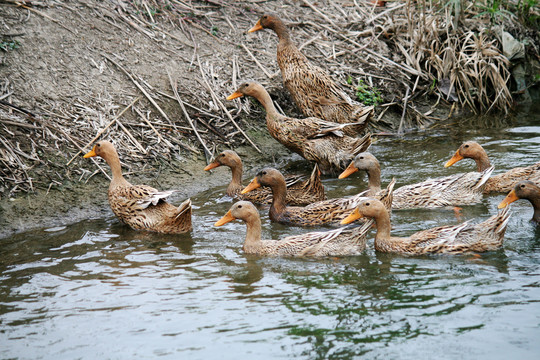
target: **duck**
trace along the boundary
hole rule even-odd
[[[366,235],[373,224],[366,222],[362,226],[352,227],[343,227],[328,231],[307,233],[299,235],[285,237],[279,240],[261,240],[261,222],[259,214],[254,205],[248,201],[240,201],[232,205],[227,213],[219,220],[214,225],[218,227],[237,219],[244,221],[247,227],[247,231],[243,247],[243,251],[247,254],[251,254],[263,256],[308,257],[343,256],[359,255],[363,253],[366,247]]]
[[[226,193],[230,196],[242,200],[247,200],[257,204],[270,204],[272,200],[272,195],[270,189],[265,188],[261,188],[245,194],[239,194],[244,187],[241,182],[242,178],[243,168],[242,160],[236,152],[232,150],[226,150],[217,155],[213,161],[204,168],[205,172],[223,165],[230,168],[232,172],[232,179],[227,188]],[[302,176],[296,175],[290,175],[286,178],[287,192],[286,203],[292,205],[306,205],[314,202],[323,200],[326,198],[324,190],[324,186],[321,181],[320,172],[316,163],[309,179],[302,180]]]
[[[457,174],[449,176],[431,179],[418,183],[403,186],[394,190],[393,196],[392,209],[397,210],[403,209],[426,208],[434,208],[449,207],[463,205],[471,205],[480,202],[483,196],[482,191],[494,168],[490,167],[481,172],[473,172]],[[369,152],[363,152],[358,154],[345,170],[339,175],[339,179],[343,179],[360,170],[364,170],[367,174],[368,178],[368,194],[372,196],[378,193],[381,188],[381,175],[380,164],[374,155]]]
[[[143,230],[167,234],[178,234],[192,231],[192,208],[190,199],[185,200],[178,208],[164,200],[176,191],[175,190],[161,191],[146,185],[133,185],[124,178],[118,154],[113,144],[105,139],[96,143],[90,151],[82,157],[87,158],[98,156],[104,159],[110,167],[112,174],[112,179],[108,191],[108,200],[113,213],[124,223],[136,230]]]
[[[329,199],[313,203],[304,207],[296,206],[288,206],[285,202],[286,192],[285,179],[279,170],[268,167],[261,170],[242,192],[243,194],[263,186],[271,188],[273,199],[269,211],[269,217],[271,221],[286,224],[292,224],[302,226],[317,226],[324,225],[337,226],[349,213],[366,194],[364,191],[352,197]],[[392,202],[390,195],[393,190],[395,182],[391,182],[385,192],[380,192],[377,196],[382,200],[390,207]]]
[[[529,180],[522,180],[517,183],[514,187],[508,194],[501,202],[498,206],[499,209],[505,208],[511,203],[519,199],[526,199],[532,204],[534,211],[532,221],[540,225],[540,186]]]
[[[266,111],[266,121],[268,130],[271,136],[290,150],[310,161],[317,163],[324,174],[333,173],[343,170],[356,154],[366,150],[371,144],[371,137],[369,133],[360,138],[354,138],[344,134],[343,129],[350,125],[330,122],[313,117],[299,119],[285,116],[278,113],[269,94],[263,86],[256,82],[251,81],[243,83],[233,94],[228,96],[226,100],[232,100],[244,96],[252,96],[260,102]]]
[[[349,224],[358,219],[365,218],[374,219],[376,226],[376,234],[374,244],[376,252],[396,253],[410,255],[435,254],[457,254],[475,252],[495,251],[502,246],[505,232],[510,215],[508,208],[501,211],[481,223],[473,224],[469,221],[456,225],[441,226],[417,232],[408,237],[399,237],[391,236],[391,224],[388,210],[379,200],[372,198],[362,199],[354,211],[340,223]]]
[[[249,33],[269,28],[275,32],[279,40],[277,47],[277,61],[280,68],[284,84],[297,106],[305,116],[318,118],[337,123],[359,123],[359,125],[346,130],[348,135],[354,136],[365,130],[374,110],[373,106],[366,106],[351,99],[334,81],[328,72],[317,66],[313,65],[297,47],[291,39],[288,29],[282,20],[274,15],[264,13],[248,32]]]
[[[529,180],[540,185],[540,161],[527,167],[519,167],[513,168],[506,172],[491,177],[487,180],[486,185],[483,190],[484,194],[499,193],[507,193],[512,190],[517,182],[521,180]],[[476,163],[479,173],[492,166],[486,152],[480,144],[474,141],[467,141],[462,144],[451,158],[444,166],[449,167],[461,160],[467,158],[473,159]]]

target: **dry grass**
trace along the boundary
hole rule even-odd
[[[469,21],[456,24],[456,14],[448,8],[441,7],[442,2],[414,4],[410,0],[407,4],[407,30],[399,34],[397,44],[409,65],[422,72],[429,79],[437,83],[440,94],[447,100],[458,100],[462,105],[467,106],[474,112],[488,112],[494,109],[507,113],[512,105],[512,98],[509,88],[510,73],[509,69],[510,63],[501,51],[502,46],[489,30],[486,21],[469,15]],[[463,2],[463,6],[472,6],[470,2]],[[472,9],[466,8],[463,12],[470,13]]]
[[[143,172],[153,163],[168,163],[192,154],[209,158],[217,149],[245,145],[257,148],[248,131],[261,126],[262,111],[248,101],[225,102],[224,98],[244,79],[254,79],[264,84],[287,114],[299,116],[283,88],[275,57],[276,37],[269,30],[250,35],[245,33],[263,13],[277,13],[289,26],[294,40],[311,61],[325,68],[354,96],[358,80],[381,91],[384,102],[378,109],[376,128],[383,123],[390,109],[401,115],[401,124],[386,124],[403,130],[406,126],[427,126],[442,119],[433,116],[433,109],[446,98],[479,113],[496,110],[507,112],[513,103],[509,89],[509,63],[501,53],[501,46],[488,15],[476,16],[483,10],[476,5],[487,1],[470,2],[462,0],[426,1],[388,1],[385,8],[377,8],[368,0],[292,0],[264,1],[182,0],[46,1],[3,0],[0,5],[6,29],[22,23],[22,31],[31,18],[41,32],[44,24],[62,35],[56,41],[72,40],[71,47],[84,38],[83,57],[67,45],[46,60],[46,52],[36,48],[46,65],[37,68],[25,61],[31,54],[24,54],[28,41],[9,54],[22,54],[9,65],[1,65],[0,96],[4,102],[0,107],[0,194],[54,187],[66,181],[89,181],[96,166],[82,163],[77,156],[86,151],[97,137],[113,139],[120,146],[127,171]],[[64,86],[53,96],[36,96],[40,84],[32,79],[43,74],[41,82],[60,81],[50,86]],[[66,69],[58,69],[56,56],[61,54]],[[80,78],[65,76],[81,70]],[[514,21],[503,16],[499,21]]]

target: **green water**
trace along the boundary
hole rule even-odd
[[[279,358],[340,359],[361,358],[380,359],[447,359],[540,358],[540,230],[531,224],[532,209],[527,201],[514,202],[503,249],[480,255],[408,257],[375,253],[371,240],[364,256],[315,260],[246,256],[241,249],[246,225],[236,221],[217,229],[212,226],[232,205],[221,186],[193,197],[193,233],[180,237],[135,232],[119,224],[114,217],[82,222],[66,227],[39,230],[0,239],[0,358],[5,359],[274,359]],[[475,140],[484,145],[497,171],[535,163],[540,157],[540,115],[537,109],[506,120],[475,119],[453,123],[398,138],[381,138],[371,149],[381,162],[384,185],[394,176],[400,185],[474,169],[473,160],[463,161],[446,170],[443,166],[463,140]],[[451,210],[417,210],[393,212],[393,234],[405,236],[421,229],[459,222]],[[366,176],[358,173],[345,180],[324,179],[329,198],[353,194],[367,186]],[[483,220],[492,215],[504,195],[485,197],[481,204],[462,208],[463,219]],[[264,238],[277,238],[307,230],[270,223],[266,211],[262,211]],[[309,170],[295,155],[283,161],[291,169]],[[218,169],[211,175],[201,172],[200,176],[230,176],[226,169]]]

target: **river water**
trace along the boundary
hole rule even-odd
[[[238,220],[216,229],[212,224],[231,207],[223,185],[192,197],[194,231],[189,235],[169,236],[136,232],[121,225],[113,216],[62,227],[35,230],[0,240],[0,359],[244,359],[308,358],[313,359],[349,359],[361,355],[374,359],[447,359],[540,358],[540,229],[529,222],[533,208],[524,200],[514,202],[503,249],[479,255],[409,257],[376,253],[370,240],[364,256],[324,259],[263,258],[245,255],[241,249],[246,226]],[[513,167],[529,165],[540,159],[540,112],[538,107],[505,120],[490,118],[462,120],[400,137],[381,137],[371,148],[382,164],[383,185],[396,176],[399,185],[475,169],[473,160],[464,160],[447,169],[442,166],[464,140],[476,140],[484,146],[498,173]],[[418,230],[473,219],[480,222],[496,212],[503,195],[485,197],[481,204],[463,207],[461,221],[449,210],[394,211],[392,218],[394,235],[406,236]],[[366,187],[367,178],[359,173],[343,180],[326,178],[324,182],[329,197],[353,194]],[[308,230],[271,223],[263,209],[263,237],[274,239]],[[308,169],[295,155],[283,161],[289,168]],[[221,168],[210,175],[201,171],[200,176],[222,176],[227,183],[231,173]]]

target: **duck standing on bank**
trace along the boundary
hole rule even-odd
[[[105,160],[111,168],[112,178],[108,192],[108,198],[112,211],[120,220],[136,230],[144,230],[162,233],[175,234],[188,232],[192,230],[191,214],[192,210],[190,198],[185,201],[177,208],[164,200],[176,191],[159,191],[147,185],[132,185],[123,177],[118,153],[112,143],[108,141],[101,141],[96,143],[91,151],[84,155],[84,158],[99,156]]]
[[[279,40],[277,47],[277,61],[281,71],[284,85],[289,91],[295,103],[305,116],[318,118],[337,123],[358,123],[358,125],[345,130],[346,135],[355,136],[361,133],[366,127],[373,112],[373,106],[366,106],[354,101],[337,85],[326,71],[312,64],[301,52],[292,41],[288,30],[283,21],[274,15],[264,14],[248,32],[250,33],[264,29],[270,29],[275,32]]]
[[[369,134],[359,138],[353,138],[343,134],[343,129],[351,125],[330,122],[313,117],[298,119],[285,116],[278,113],[269,94],[263,86],[255,82],[245,82],[234,93],[227,97],[227,100],[232,100],[242,96],[251,96],[257,99],[266,110],[266,121],[269,134],[290,150],[297,153],[306,159],[317,163],[323,173],[332,173],[343,170],[356,154],[366,150],[371,144],[371,138]]]
[[[268,204],[272,202],[272,194],[269,188],[260,188],[245,194],[241,194],[242,187],[242,180],[243,168],[242,161],[236,152],[232,150],[225,150],[216,157],[213,162],[206,166],[203,170],[208,171],[220,166],[226,166],[230,168],[232,172],[232,179],[227,188],[226,194],[232,197],[249,201],[256,204]],[[303,180],[301,175],[286,176],[287,192],[286,203],[292,205],[306,205],[318,201],[325,200],[324,186],[321,181],[318,165],[315,166],[309,179]]]

